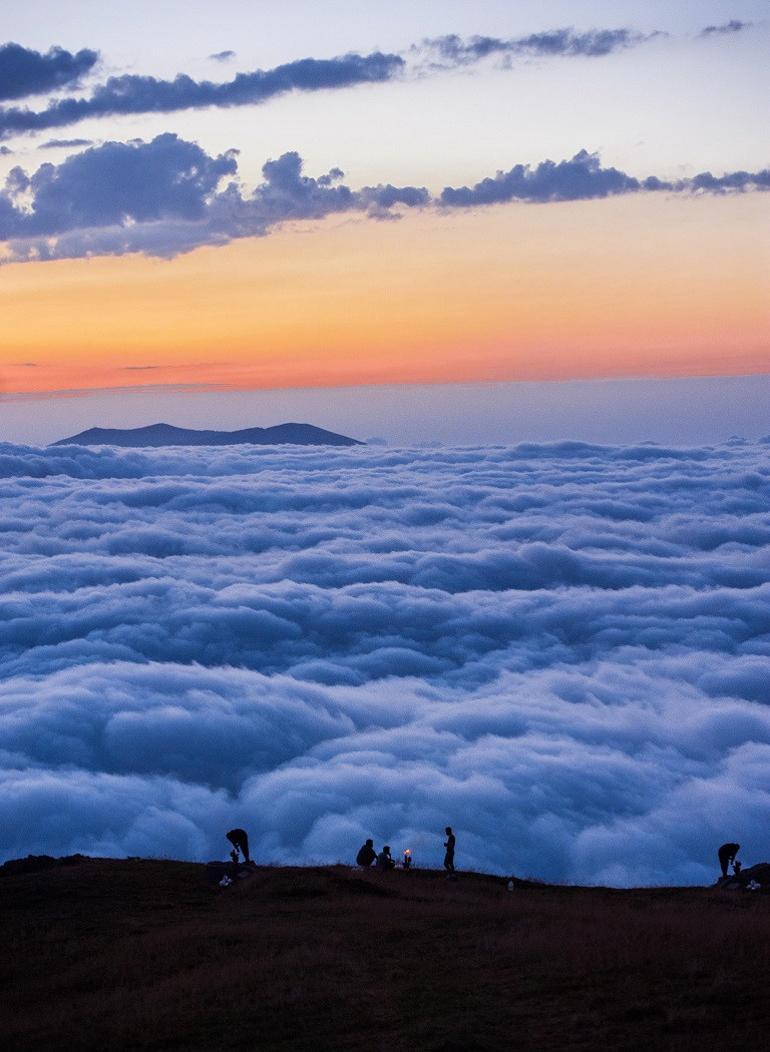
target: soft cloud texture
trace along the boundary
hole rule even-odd
[[[73,138],[69,139],[52,139],[40,144],[38,149],[51,149],[74,148],[90,146],[94,145],[93,140],[82,138]]]
[[[351,53],[328,59],[305,58],[269,69],[238,73],[232,80],[224,82],[198,81],[181,72],[171,81],[146,75],[126,74],[111,77],[103,84],[96,86],[89,97],[56,99],[41,111],[15,107],[0,110],[0,138],[70,125],[86,119],[127,114],[166,113],[211,106],[224,107],[261,104],[277,96],[293,91],[309,92],[389,81],[401,75],[407,67],[402,55],[376,52],[365,55]],[[421,42],[406,53],[427,61],[432,68],[467,65],[493,55],[512,56],[601,56],[641,43],[649,37],[628,29],[603,29],[581,32],[566,27],[510,40],[477,35],[465,40],[453,34]],[[0,100],[16,98],[75,81],[96,62],[97,53],[83,50],[74,56],[60,48],[52,48],[45,56],[10,43],[0,49]],[[208,56],[222,64],[235,58],[235,51],[226,50]]]
[[[10,240],[10,260],[48,259],[144,252],[150,255],[171,256],[205,244],[224,243],[238,237],[262,236],[281,223],[359,210],[376,217],[388,216],[395,205],[412,207],[429,203],[429,194],[424,188],[381,185],[355,191],[341,182],[344,174],[338,167],[315,179],[304,175],[300,155],[291,151],[263,165],[264,181],[249,194],[231,178],[237,174],[237,151],[231,150],[212,158],[198,145],[167,132],[148,142],[109,142],[69,157],[59,165],[43,164],[31,176],[18,165],[10,172],[4,193],[0,195],[0,240]]]
[[[280,863],[350,859],[365,836],[414,850],[417,863],[440,865],[442,828],[449,822],[457,828],[459,865],[566,880],[620,884],[712,881],[718,843],[735,838],[749,862],[766,857],[770,796],[770,470],[767,446],[734,442],[718,448],[602,447],[578,443],[428,450],[267,448],[117,450],[106,448],[0,446],[1,610],[0,754],[3,758],[2,855],[34,851],[222,857],[224,829],[239,823],[251,830],[257,858]]]
[[[97,86],[89,97],[69,97],[53,101],[42,111],[14,107],[0,110],[0,139],[15,135],[71,125],[86,119],[129,114],[164,113],[211,106],[224,107],[259,104],[292,91],[311,92],[385,81],[393,78],[403,69],[404,61],[399,55],[374,52],[368,55],[347,54],[331,59],[307,58],[281,65],[269,70],[257,70],[237,74],[228,82],[197,81],[185,74],[178,74],[172,82],[146,75],[128,74],[111,77],[103,84]],[[229,57],[223,51],[217,58]],[[94,54],[80,51],[78,56]]]
[[[52,47],[45,54],[11,42],[0,46],[0,101],[16,99],[54,90],[64,86],[73,86],[95,66],[99,56],[94,50],[83,49],[74,54],[61,47]]]
[[[0,240],[8,243],[4,261],[17,262],[139,252],[168,258],[206,244],[224,244],[236,238],[262,236],[283,223],[357,211],[379,219],[398,216],[394,209],[436,206],[443,208],[476,207],[513,201],[539,202],[583,200],[620,194],[660,191],[715,194],[770,189],[770,171],[728,173],[717,177],[708,172],[672,184],[653,176],[640,180],[612,167],[603,167],[599,156],[583,150],[567,161],[545,161],[534,167],[520,164],[469,187],[446,187],[437,198],[424,187],[381,184],[355,190],[343,182],[344,172],[336,167],[316,178],[304,175],[302,158],[293,150],[263,164],[263,181],[251,193],[237,181],[238,166],[236,149],[211,157],[197,144],[167,132],[150,141],[108,142],[71,156],[58,165],[45,163],[31,174],[19,166],[12,168],[0,197]]]
[[[464,66],[481,61],[492,56],[503,57],[510,61],[513,57],[600,57],[635,46],[660,33],[646,35],[626,28],[592,30],[580,33],[571,28],[560,28],[551,31],[539,32],[516,38],[502,38],[476,35],[466,39],[453,34],[425,40],[413,48],[416,53],[427,54],[433,66]]]
[[[570,160],[557,163],[545,160],[534,168],[520,164],[505,172],[498,172],[494,178],[486,178],[472,187],[445,188],[440,196],[441,204],[451,206],[477,206],[517,200],[536,201],[578,200],[640,191],[644,187],[640,181],[615,168],[603,168],[598,155],[583,150]],[[656,185],[648,188],[657,190],[665,185],[656,180]]]
[[[365,55],[353,52],[326,59],[308,57],[271,68],[238,72],[229,82],[200,81],[182,72],[172,80],[132,73],[113,76],[95,86],[89,96],[54,98],[41,110],[11,105],[0,110],[0,139],[72,125],[84,120],[132,114],[169,113],[201,108],[258,105],[290,92],[311,92],[391,81],[411,71],[422,76],[441,70],[467,67],[493,57],[508,65],[531,58],[576,57],[599,58],[632,48],[665,35],[659,31],[644,33],[626,27],[577,30],[568,26],[511,38],[478,35],[467,37],[451,34],[425,39],[399,54],[375,51]],[[0,46],[0,103],[65,87],[76,87],[80,79],[94,67],[99,57],[96,51],[83,49],[74,54],[60,47],[53,47],[45,54],[11,43]],[[751,24],[734,19],[723,24],[706,26],[697,36],[704,38],[734,34],[750,28]],[[233,60],[237,53],[228,49],[207,56],[222,65]]]
[[[706,26],[698,36],[706,38],[717,35],[717,36],[737,33],[745,30],[751,28],[752,24],[735,19],[733,19],[723,24]]]
[[[770,187],[770,169],[754,173],[739,171],[716,176],[709,172],[700,173],[694,177],[673,182],[653,176],[639,179],[613,167],[603,167],[599,155],[582,150],[571,159],[556,163],[548,159],[534,167],[520,164],[484,179],[472,187],[445,187],[439,199],[441,205],[453,207],[474,207],[513,201],[543,202],[584,200],[630,193],[664,191],[679,193],[724,193],[729,191],[766,190]]]

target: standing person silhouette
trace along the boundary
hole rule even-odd
[[[447,839],[444,844],[446,851],[444,861],[444,867],[448,875],[454,874],[455,870],[454,864],[455,838],[451,827],[447,826],[445,829]]]

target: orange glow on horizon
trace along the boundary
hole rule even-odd
[[[398,223],[340,219],[196,252],[169,262],[131,257],[11,265],[0,269],[0,302],[3,312],[0,393],[43,393],[104,388],[191,384],[235,389],[409,383],[746,374],[770,371],[765,195],[747,194],[733,197],[679,200],[654,195],[562,205],[497,207],[473,213],[409,215]]]

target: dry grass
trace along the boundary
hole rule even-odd
[[[704,1049],[723,1045],[764,1047],[770,1021],[770,897],[695,889],[616,891],[574,888],[507,889],[498,878],[467,874],[450,883],[435,871],[360,873],[343,868],[263,869],[225,891],[206,885],[204,867],[177,862],[87,860],[76,866],[3,877],[0,994],[4,1048],[353,1049],[629,1049]]]

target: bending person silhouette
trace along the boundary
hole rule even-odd
[[[360,849],[356,857],[356,864],[362,867],[369,867],[376,860],[377,856],[373,846],[373,839],[367,839],[365,843]]]
[[[455,871],[454,863],[455,841],[455,836],[453,833],[452,828],[448,826],[444,829],[448,839],[444,842],[445,850],[444,867],[448,874],[453,874]]]
[[[237,862],[237,855],[239,851],[242,853],[244,862],[249,863],[250,861],[248,838],[246,831],[240,828],[236,828],[226,832],[226,838],[232,843],[234,851],[230,853],[234,862]]]
[[[728,876],[728,865],[735,862],[736,855],[740,849],[740,845],[736,843],[725,843],[718,850],[718,857],[723,879]]]

